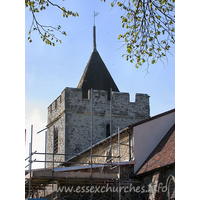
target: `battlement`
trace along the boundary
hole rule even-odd
[[[50,123],[58,117],[65,109],[65,93],[64,91],[60,94],[62,95],[60,95],[51,103],[47,109],[48,109],[48,124]]]
[[[93,104],[93,111],[96,113],[110,113],[110,106],[112,105],[112,114],[135,115],[142,115],[149,116],[149,96],[146,94],[136,93],[135,98],[135,102],[130,102],[130,93],[116,92],[113,91],[111,97],[112,101],[108,100],[108,96],[107,91],[101,90],[93,90],[92,100]],[[72,88],[66,87],[58,98],[56,98],[48,108],[48,121],[49,123],[57,117],[64,112],[86,113],[91,112],[91,90],[88,91],[88,99],[82,98],[82,90],[77,88]]]

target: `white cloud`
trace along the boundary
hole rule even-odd
[[[36,133],[46,127],[46,116],[44,113],[43,109],[39,108],[40,107],[31,108],[29,107],[26,111],[25,127],[26,129],[26,142],[25,153],[25,157],[28,157],[29,155],[29,146],[31,131],[31,125],[33,125],[33,144],[32,149],[33,153],[35,151],[43,153],[45,152],[45,132],[42,132],[38,134]],[[33,163],[32,168],[40,168],[44,166],[44,163]],[[35,159],[39,160],[44,160],[44,156],[33,155],[33,159],[37,158]],[[25,165],[28,164],[26,161]]]

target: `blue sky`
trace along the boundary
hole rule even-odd
[[[150,115],[153,116],[171,109],[175,108],[175,49],[171,50],[172,55],[168,54],[168,61],[164,65],[160,62],[150,66],[148,76],[145,71],[146,65],[139,69],[135,69],[135,64],[128,63],[121,55],[126,52],[122,42],[117,39],[119,34],[125,31],[122,27],[120,16],[125,13],[117,7],[111,8],[109,1],[105,3],[98,0],[70,0],[66,1],[59,1],[65,8],[79,13],[79,17],[62,18],[62,12],[55,8],[49,8],[45,11],[43,11],[37,15],[40,22],[45,25],[62,26],[62,30],[66,30],[67,36],[56,34],[62,40],[62,44],[56,43],[55,47],[44,44],[37,32],[32,32],[32,38],[33,42],[29,43],[27,39],[29,30],[32,20],[30,12],[26,8],[25,17],[25,108],[25,126],[27,130],[27,143],[29,142],[30,126],[32,123],[34,127],[34,145],[33,150],[44,151],[44,132],[37,136],[36,132],[44,128],[47,123],[47,107],[58,97],[65,87],[76,87],[92,52],[92,44],[93,40],[92,36],[93,24],[93,16],[94,10],[100,13],[96,18],[96,25],[97,49],[121,92],[126,92],[130,93],[130,100],[135,102],[135,93],[147,93],[150,97]]]

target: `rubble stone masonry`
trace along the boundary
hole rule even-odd
[[[47,153],[53,153],[53,128],[58,130],[58,154],[66,154],[64,155],[55,155],[54,157],[55,161],[63,161],[91,146],[91,128],[93,125],[93,144],[94,144],[106,138],[106,127],[111,126],[112,133],[116,132],[118,127],[122,129],[131,124],[150,117],[149,98],[148,94],[136,94],[135,98],[135,102],[130,102],[129,93],[112,92],[112,100],[108,100],[107,92],[102,90],[93,90],[92,101],[91,100],[91,94],[89,90],[88,99],[82,99],[82,90],[77,88],[65,88],[61,94],[48,108],[47,143]],[[47,161],[52,161],[52,155],[47,155]],[[48,163],[46,167],[51,167],[52,163]],[[55,166],[59,164],[56,162]],[[91,113],[92,110],[93,116]]]

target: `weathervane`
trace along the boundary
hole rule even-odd
[[[96,14],[94,10],[94,27],[95,25],[95,17],[101,13],[97,12]]]

